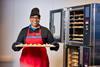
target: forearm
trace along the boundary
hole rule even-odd
[[[16,45],[20,44],[24,44],[24,40],[26,35],[26,29],[22,29],[16,41],[16,43],[15,41],[12,45],[12,49],[15,51],[18,51],[22,49],[22,47],[16,47]]]

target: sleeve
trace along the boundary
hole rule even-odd
[[[22,49],[22,47],[16,47],[16,45],[20,44],[24,44],[24,41],[26,33],[26,29],[22,29],[19,34],[17,39],[16,42],[15,41],[12,45],[12,49],[15,51],[18,51]]]
[[[51,32],[48,30],[47,37],[47,42],[51,44],[54,40],[54,38]]]
[[[59,48],[59,45],[57,41],[55,41],[53,36],[51,32],[48,30],[48,38],[47,39],[48,43],[49,43],[55,46],[56,47],[50,47],[50,50],[55,50],[56,52]]]

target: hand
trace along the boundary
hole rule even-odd
[[[15,42],[16,43],[13,43],[12,48],[14,51],[18,51],[23,47],[17,47],[15,46],[21,44],[21,42]]]
[[[52,44],[56,47],[50,47],[50,50],[55,50],[56,52],[59,48],[59,44],[57,42],[53,42]]]

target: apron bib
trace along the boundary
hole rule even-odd
[[[20,59],[20,67],[49,67],[49,62],[46,49],[45,47],[23,47],[22,53]],[[41,44],[42,46],[43,42],[41,34],[41,30],[38,30],[34,32],[30,32],[28,28],[27,35],[25,40],[25,44]]]

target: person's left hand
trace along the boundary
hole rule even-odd
[[[56,46],[54,47],[50,47],[50,50],[55,50],[56,52],[59,48],[59,43],[55,42],[53,42],[52,45]]]

